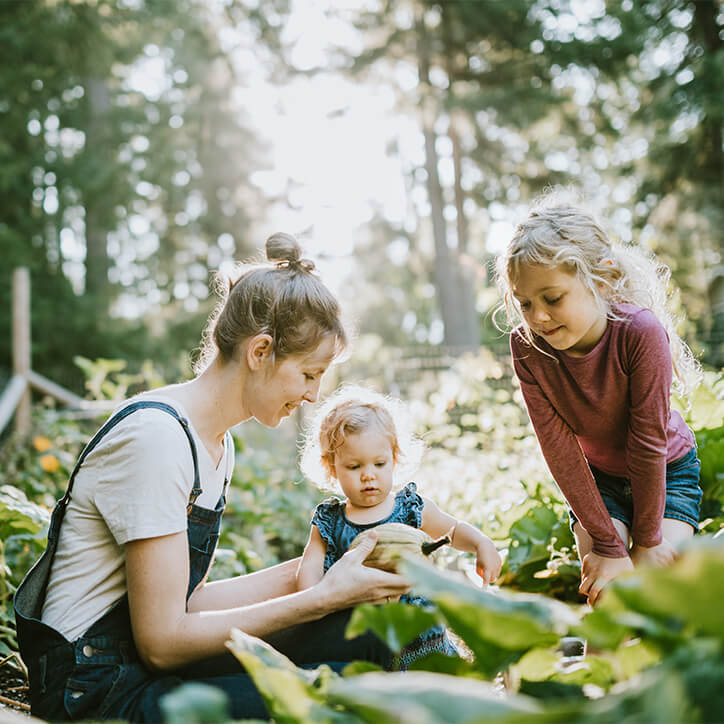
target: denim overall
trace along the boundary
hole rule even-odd
[[[231,717],[268,719],[268,712],[258,691],[237,660],[229,653],[170,672],[155,673],[147,669],[140,659],[133,640],[128,601],[126,594],[78,639],[71,643],[60,633],[40,620],[48,580],[61,526],[77,472],[85,459],[107,432],[136,410],[151,407],[165,411],[179,421],[189,441],[194,465],[194,481],[187,510],[190,572],[187,600],[208,571],[218,539],[228,479],[214,511],[194,505],[201,491],[196,447],[187,421],[172,407],[161,402],[148,400],[130,404],[106,422],[83,450],[71,475],[66,493],[58,502],[51,517],[46,550],[24,578],[13,599],[20,652],[29,672],[31,709],[34,715],[53,721],[70,721],[82,719],[120,719],[135,722],[161,722],[159,698],[186,681],[202,682],[221,689],[229,696]],[[351,612],[340,611],[313,622],[292,626],[264,638],[300,666],[308,667],[323,661],[339,672],[348,661],[363,659],[388,667],[392,660],[391,651],[370,632],[350,640],[343,636]]]

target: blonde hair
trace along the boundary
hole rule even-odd
[[[670,269],[638,246],[626,246],[612,242],[592,214],[579,206],[559,201],[556,193],[544,197],[534,205],[526,220],[519,225],[503,253],[498,256],[496,274],[503,301],[495,313],[505,310],[509,324],[522,323],[522,333],[527,342],[538,349],[532,331],[526,323],[513,294],[513,288],[522,266],[563,267],[578,278],[591,293],[610,319],[623,320],[612,307],[616,304],[626,303],[651,310],[667,332],[672,360],[674,393],[685,395],[698,383],[701,376],[700,366],[688,346],[676,331],[676,321],[669,307],[668,285],[671,277]]]
[[[337,300],[316,274],[314,262],[301,257],[301,248],[295,237],[285,233],[276,233],[268,238],[266,244],[266,262],[239,264],[230,276],[217,274],[214,281],[220,301],[208,322],[203,337],[201,354],[194,368],[200,374],[217,356],[223,363],[235,358],[243,341],[257,334],[268,333],[273,339],[272,353],[276,360],[313,351],[326,336],[335,338],[335,357],[347,347],[347,336],[341,318],[341,312]]]
[[[335,479],[335,456],[337,451],[345,442],[348,436],[372,429],[381,431],[389,442],[395,467],[394,478],[397,483],[403,482],[417,467],[422,456],[424,444],[413,432],[409,416],[400,401],[363,387],[355,385],[345,385],[327,398],[317,410],[307,430],[302,450],[300,466],[306,477],[322,488],[329,488]]]

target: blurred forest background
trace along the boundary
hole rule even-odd
[[[614,236],[653,249],[674,271],[684,334],[704,362],[719,367],[724,361],[723,209],[724,11],[719,0],[483,0],[475,1],[381,0],[334,2],[330,0],[3,0],[0,4],[0,246],[5,261],[0,276],[2,308],[9,311],[11,270],[26,265],[32,274],[33,369],[81,394],[85,378],[73,357],[123,359],[132,375],[149,359],[160,376],[169,381],[190,374],[188,359],[214,301],[209,292],[210,273],[225,263],[250,257],[277,228],[297,233],[343,299],[362,334],[353,374],[374,377],[407,357],[486,348],[504,353],[508,342],[492,326],[489,312],[497,302],[488,263],[534,196],[553,183],[579,187]],[[9,378],[10,312],[0,317],[0,385]],[[380,167],[371,166],[355,149],[379,146]],[[361,198],[376,185],[388,198]],[[325,125],[313,127],[315,106],[322,110]],[[298,159],[278,148],[307,150]],[[345,199],[365,208],[355,217]],[[286,118],[286,125],[274,125],[273,114]]]

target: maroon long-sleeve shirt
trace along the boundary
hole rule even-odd
[[[605,332],[592,351],[577,358],[552,348],[542,337],[535,337],[536,344],[551,357],[527,344],[518,328],[511,334],[511,348],[514,365],[530,417],[548,466],[556,482],[584,529],[592,536],[594,552],[607,557],[622,557],[628,554],[612,523],[596,485],[588,463],[605,473],[630,479],[634,509],[631,533],[635,544],[650,547],[661,543],[666,486],[666,463],[681,457],[694,446],[694,436],[678,412],[670,410],[672,367],[667,333],[651,311],[622,303],[616,307],[617,315],[627,317],[624,321],[609,320]]]

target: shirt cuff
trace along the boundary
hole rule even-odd
[[[598,555],[608,558],[623,558],[628,557],[629,553],[623,542],[618,537],[614,540],[608,541],[601,541],[593,540],[592,551]]]
[[[632,533],[632,537],[634,545],[645,548],[651,548],[661,544],[663,537],[661,529],[652,535],[645,536],[637,535]]]

